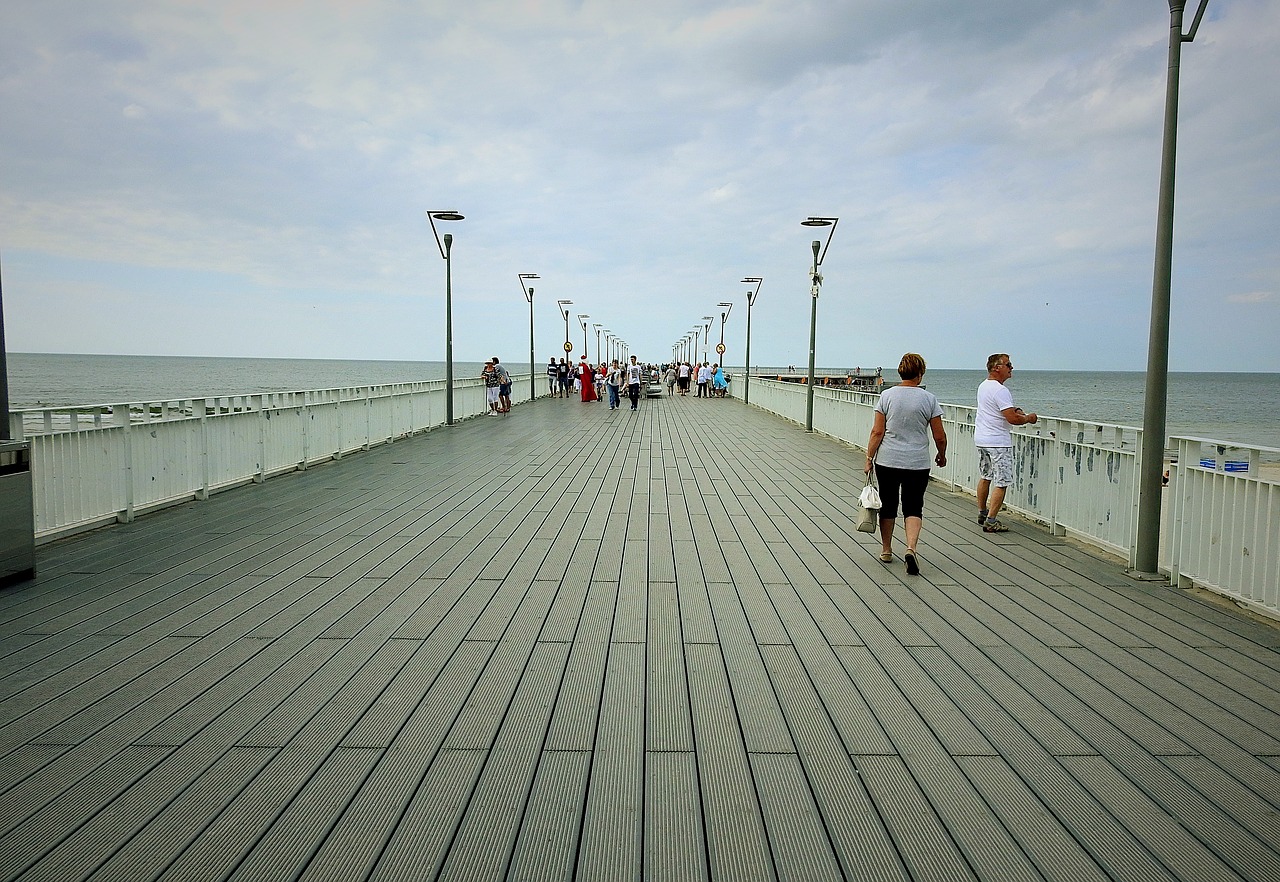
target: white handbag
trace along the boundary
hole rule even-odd
[[[856,529],[861,532],[873,533],[878,529],[879,511],[882,505],[881,499],[872,476],[874,472],[868,472],[867,482],[860,495],[859,499],[862,509],[859,522]]]

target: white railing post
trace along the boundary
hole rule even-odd
[[[207,403],[205,399],[195,399],[192,403],[193,417],[199,421],[199,428],[200,448],[199,452],[200,462],[200,478],[201,484],[196,498],[202,500],[208,499],[210,492],[210,471],[209,430],[207,416]]]
[[[312,418],[311,414],[312,394],[308,392],[303,395],[300,407],[300,414],[302,425],[302,459],[298,466],[299,470],[305,470],[310,459],[311,435],[310,431]]]
[[[258,424],[257,453],[257,468],[253,478],[254,483],[262,483],[265,479],[268,424],[269,414],[268,414],[266,397],[261,395],[248,399],[251,402],[257,400]]]
[[[364,417],[364,437],[361,449],[368,451],[372,445],[372,438],[373,434],[372,425],[372,406],[371,399],[372,387],[363,387],[364,391],[363,399]]]
[[[132,449],[130,408],[128,404],[113,405],[113,419],[122,430],[125,468],[125,510],[117,514],[118,520],[123,523],[131,522],[134,518],[135,499],[134,484],[134,462]]]

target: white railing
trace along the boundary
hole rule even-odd
[[[43,542],[115,521],[129,521],[142,512],[205,497],[219,490],[300,469],[445,424],[445,380],[377,386],[15,411],[11,419],[11,434],[31,443],[36,542]],[[454,382],[454,420],[478,416],[487,410],[485,388],[477,378]],[[528,402],[530,386],[528,375],[513,376],[512,403]]]
[[[1280,456],[1280,450],[1194,438],[1173,438],[1178,451],[1164,502],[1159,565],[1175,585],[1203,587],[1226,595],[1271,616],[1280,616],[1280,483],[1262,476],[1261,462]],[[1015,475],[1004,505],[1047,526],[1056,535],[1070,535],[1135,562],[1141,440],[1139,428],[1044,417],[1036,424],[1014,430]],[[876,394],[820,387],[814,389],[813,429],[864,450],[872,425]],[[963,454],[974,447],[975,408],[944,403],[944,420],[949,442],[948,466],[933,471],[932,478],[969,493],[977,491],[977,456]],[[806,409],[805,385],[752,378],[750,390],[751,404],[803,425]]]
[[[1279,451],[1272,448],[1244,448],[1209,439],[1177,436],[1178,465],[1172,468],[1166,502],[1171,508],[1168,521],[1170,573],[1174,585],[1201,586],[1226,595],[1261,612],[1274,616],[1280,613],[1280,483],[1258,479],[1256,466],[1263,454],[1274,457]]]

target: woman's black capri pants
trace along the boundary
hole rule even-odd
[[[875,468],[882,504],[880,512],[880,520],[893,520],[897,518],[900,495],[903,516],[923,518],[923,504],[925,492],[929,481],[930,469],[916,470],[901,469],[877,464]]]

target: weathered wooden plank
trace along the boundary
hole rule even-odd
[[[599,879],[640,880],[642,876],[644,814],[644,750],[643,746],[644,716],[643,704],[634,698],[643,692],[644,672],[644,645],[637,643],[612,643],[600,711],[600,725],[588,788],[579,853],[578,873],[581,878]]]
[[[1065,757],[1061,760],[1078,780],[1174,875],[1182,879],[1213,880],[1239,880],[1240,876],[1202,841],[1153,804],[1148,796],[1116,770],[1104,757]]]
[[[843,878],[839,863],[820,820],[820,815],[806,781],[803,769],[795,754],[751,754],[751,763],[760,798],[766,828],[774,859],[777,876],[780,880],[839,880]]]
[[[745,746],[742,723],[718,648],[707,643],[686,647],[692,718],[697,747],[698,773],[702,783],[701,809],[706,829],[708,863],[712,878],[719,879],[761,880],[774,878],[773,864],[764,829],[762,815]]]
[[[771,675],[796,743],[799,756],[837,856],[847,876],[866,876],[877,879],[906,879],[906,871],[887,832],[859,779],[851,752],[868,753],[871,746],[883,753],[892,753],[892,747],[877,725],[878,744],[854,744],[858,751],[851,751],[829,716],[830,706],[808,680],[793,647],[772,646],[764,648]]]
[[[538,759],[567,654],[567,646],[562,643],[541,643],[535,647],[522,674],[515,695],[498,731],[471,799],[438,879],[500,879],[507,869],[538,764]]]
[[[997,757],[964,756],[956,758],[968,778],[980,793],[1044,878],[1061,882],[1109,882],[1113,877],[1093,859],[1077,839],[1059,823],[1047,806],[1038,799],[1016,772]]]
[[[644,872],[650,878],[689,880],[705,880],[709,878],[700,799],[696,758],[692,752],[658,752],[648,752],[646,763],[644,838]]]
[[[543,752],[513,852],[508,879],[557,881],[572,879],[575,865],[591,757],[590,751],[563,751],[547,749]]]

